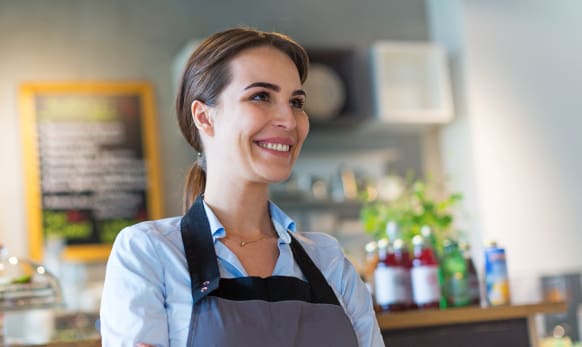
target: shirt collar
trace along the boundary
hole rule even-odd
[[[288,244],[291,242],[291,237],[287,231],[294,232],[296,231],[296,225],[294,221],[273,202],[269,201],[269,210],[272,222],[275,229],[281,241]]]
[[[289,244],[291,242],[291,238],[287,231],[294,232],[296,231],[296,225],[294,221],[273,202],[269,201],[269,211],[272,223],[281,242]],[[210,207],[203,201],[204,206],[214,243],[218,239],[222,238],[226,236],[226,231]]]

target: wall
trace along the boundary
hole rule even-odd
[[[464,18],[462,0],[449,0],[445,2],[437,0],[427,0],[427,8],[431,37],[432,41],[437,42],[445,48],[449,56],[455,113],[455,119],[449,124],[434,130],[435,134],[433,144],[439,150],[432,149],[441,155],[442,172],[445,173],[449,190],[463,193],[462,208],[455,217],[458,228],[465,232],[468,240],[472,246],[472,256],[479,270],[483,265],[483,239],[480,220],[480,207],[478,203],[475,178],[475,159],[472,138],[472,134],[475,130],[472,126],[472,115],[468,110],[467,71]]]
[[[582,198],[579,193],[578,182],[582,172],[582,163],[578,158],[578,149],[582,147],[582,139],[578,132],[582,128],[580,88],[582,81],[582,47],[579,42],[582,31],[582,2],[571,0],[549,2],[541,0],[529,1],[469,0],[457,1],[447,19],[453,20],[456,13],[460,30],[456,38],[463,61],[463,76],[466,89],[463,100],[466,104],[466,117],[462,117],[444,131],[443,153],[451,153],[451,158],[464,159],[464,165],[445,160],[447,169],[454,173],[465,176],[465,182],[474,182],[475,194],[474,205],[479,213],[473,230],[482,240],[495,239],[507,248],[513,295],[515,301],[532,301],[540,298],[538,277],[542,275],[582,269],[582,259],[579,254],[582,235],[579,231],[579,212],[582,208]],[[455,149],[454,144],[464,147]]]
[[[29,0],[0,2],[0,128],[4,132],[0,139],[0,240],[5,243],[13,254],[26,254],[27,250],[25,205],[23,194],[21,139],[17,100],[19,84],[28,81],[60,81],[145,80],[152,82],[156,91],[165,196],[166,213],[171,216],[180,213],[181,188],[184,175],[193,157],[178,131],[173,114],[172,62],[175,56],[188,41],[227,27],[241,24],[288,33],[306,46],[314,45],[352,47],[358,50],[361,66],[365,66],[367,48],[372,41],[380,39],[405,40],[427,40],[424,0],[396,1],[371,0],[364,3],[342,0],[276,2],[267,0],[234,2],[126,0],[57,0],[49,2]],[[369,93],[365,77],[357,88],[362,95]],[[359,73],[364,76],[369,72],[363,68]]]

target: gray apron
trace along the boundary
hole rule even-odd
[[[254,347],[260,346],[301,347],[319,346],[353,347],[358,345],[354,330],[350,322],[333,291],[322,274],[299,243],[293,237],[290,245],[294,258],[308,282],[290,276],[246,277],[228,279],[220,278],[214,245],[201,197],[199,197],[181,221],[181,231],[192,284],[193,307],[187,346]]]

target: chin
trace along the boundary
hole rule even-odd
[[[257,178],[261,182],[269,184],[279,183],[288,180],[292,173],[293,165],[288,164],[286,165],[281,165],[279,164],[275,165],[272,163],[260,163],[260,165],[255,165],[250,168],[252,170],[253,176]]]
[[[285,174],[287,175],[278,176],[274,177],[268,181],[272,182],[270,183],[280,183],[285,181],[289,179],[290,175],[291,174]]]
[[[278,183],[286,181],[291,176],[291,172],[289,171],[284,171],[286,172],[282,172],[278,173],[276,172],[268,173],[263,175],[264,179],[269,183]]]

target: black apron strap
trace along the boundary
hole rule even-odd
[[[220,276],[214,244],[204,207],[202,196],[198,196],[193,205],[181,220],[181,233],[190,276],[192,285],[192,293],[194,304],[219,287]],[[295,260],[311,287],[311,294],[315,301],[339,305],[338,299],[321,272],[298,241],[289,233],[291,240],[290,246]]]
[[[334,292],[321,272],[317,267],[299,242],[289,233],[291,237],[291,242],[290,246],[295,260],[299,266],[311,287],[313,298],[320,302],[324,302],[337,305],[341,305],[340,304]]]
[[[220,276],[214,244],[204,207],[202,196],[198,196],[193,205],[181,220],[181,234],[191,280],[192,293],[194,304],[214,290],[218,288]]]

